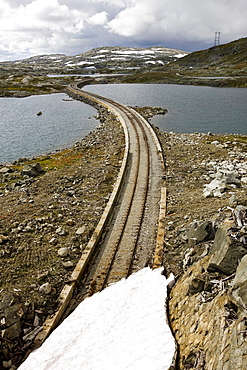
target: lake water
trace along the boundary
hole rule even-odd
[[[48,153],[60,148],[64,148],[75,143],[95,128],[100,123],[93,117],[98,113],[93,107],[78,101],[65,101],[62,99],[70,99],[67,94],[55,94],[35,96],[24,98],[0,98],[0,163],[11,162],[21,157],[31,157],[42,154]],[[41,111],[43,115],[37,116],[38,111]]]
[[[163,131],[184,132],[211,132],[217,134],[233,133],[247,135],[247,89],[229,88],[216,88],[210,87],[156,84],[115,84],[111,85],[96,85],[86,86],[85,89],[113,99],[127,105],[134,106],[157,106],[167,108],[167,115],[154,117],[151,121]],[[52,94],[50,95],[33,96],[26,98],[0,98],[0,163],[10,162],[22,157],[30,157],[50,152],[71,145],[91,131],[98,125],[98,121],[93,117],[97,111],[90,106],[78,101],[63,101],[69,97],[65,94]],[[39,111],[43,113],[40,117],[36,115]]]
[[[157,116],[152,119],[152,123],[159,127],[163,131],[171,131],[179,133],[186,133],[199,132],[206,133],[211,132],[217,134],[233,133],[247,135],[247,89],[243,88],[219,88],[199,86],[163,84],[117,84],[113,85],[96,85],[86,86],[85,89],[102,95],[131,106],[156,106],[163,107],[168,109],[168,114],[161,116]]]

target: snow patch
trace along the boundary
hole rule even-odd
[[[113,57],[111,58],[110,59],[110,60],[115,61],[127,61],[128,59],[124,57]]]
[[[113,370],[138,370],[142,369],[163,370],[169,369],[175,353],[175,343],[166,320],[166,299],[167,285],[173,278],[166,279],[162,272],[162,268],[154,270],[144,268],[130,277],[110,286],[104,290],[83,301],[77,308],[50,336],[39,349],[33,352],[19,368],[19,370],[28,370],[32,369],[41,370],[75,369],[92,370],[100,370],[104,369]]]
[[[155,52],[151,50],[124,50],[120,51],[112,51],[112,53],[119,54],[138,54],[143,55],[150,54],[154,54]]]
[[[171,57],[181,58],[189,54],[185,53],[178,53],[180,54],[176,54]]]
[[[75,66],[84,65],[92,64],[92,62],[81,61],[81,62],[74,63],[71,61],[64,63],[69,67]]]
[[[105,55],[95,55],[97,56],[92,56],[91,59],[98,59],[105,58]]]

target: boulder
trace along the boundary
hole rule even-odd
[[[23,302],[21,297],[14,293],[9,292],[4,294],[2,299],[0,303],[0,327],[2,330],[2,338],[9,340],[13,340],[18,339],[21,333],[21,323],[26,315],[28,310],[28,306]]]
[[[45,172],[44,171],[42,167],[39,163],[35,163],[37,164],[25,166],[22,171],[21,174],[23,176],[36,177],[41,174]]]
[[[214,178],[209,184],[205,185],[205,188],[203,192],[204,197],[221,197],[223,192],[227,189],[227,185],[232,185],[236,187],[241,187],[241,182],[238,178],[238,172],[234,171],[219,171],[221,172],[217,172],[214,176]]]
[[[187,232],[187,237],[189,246],[191,247],[205,240],[211,240],[214,238],[215,232],[211,222],[209,221],[205,221],[200,223],[196,221],[192,223],[191,223],[189,228]]]
[[[238,240],[234,238],[230,235],[230,224],[232,227],[234,223],[226,222],[220,226],[217,231],[215,236],[214,243],[210,251],[210,254],[213,254],[209,262],[208,271],[211,272],[218,271],[228,275],[235,273],[238,263],[247,252],[247,249],[243,247],[243,244]]]
[[[12,326],[8,327],[2,331],[2,336],[4,339],[11,340],[18,339],[20,337],[21,331],[21,327],[20,320],[17,320]]]
[[[238,306],[247,311],[247,255],[245,255],[240,262],[237,268],[235,277],[233,281],[232,289],[231,290],[231,294],[235,300]]]

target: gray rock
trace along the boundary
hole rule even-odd
[[[73,219],[69,219],[66,221],[66,225],[70,226],[74,226],[76,223]]]
[[[223,192],[225,191],[226,185],[226,184],[216,179],[214,179],[207,185],[205,185],[205,188],[203,192],[203,196],[206,198],[211,197],[221,197]]]
[[[211,222],[209,221],[205,221],[200,223],[196,221],[192,223],[191,223],[189,228],[187,232],[187,237],[189,246],[191,247],[196,245],[196,244],[205,240],[211,240],[214,238],[215,232]]]
[[[195,246],[199,243],[198,242],[197,238],[191,237],[193,238],[189,238],[188,241],[188,245],[190,248]]]
[[[3,368],[7,369],[11,368],[12,364],[12,361],[10,360],[8,361],[3,361],[2,365],[3,363]]]
[[[19,301],[18,297],[19,296],[13,293],[5,293],[1,301],[0,302],[0,312],[5,310],[8,307]]]
[[[241,187],[241,182],[238,178],[238,172],[234,171],[223,171],[223,170],[218,172],[213,176],[215,177],[209,184],[205,185],[205,188],[203,192],[204,197],[221,197],[223,192],[227,189],[227,185],[232,185],[236,187]]]
[[[85,231],[85,226],[81,226],[83,227],[79,227],[76,231],[77,236],[78,235],[82,235]]]
[[[13,173],[14,172],[12,168],[8,167],[4,167],[0,169],[0,174],[4,174]]]
[[[66,257],[69,253],[69,249],[66,247],[62,247],[64,248],[60,248],[58,251],[58,255],[61,257]]]
[[[42,167],[39,163],[37,163],[31,166],[25,166],[21,172],[22,176],[36,177],[41,174],[45,172],[44,171]]]
[[[2,337],[5,339],[11,340],[18,339],[20,337],[21,331],[21,326],[20,321],[17,321],[11,326],[7,328],[2,331]]]
[[[221,143],[217,140],[211,142],[212,145],[217,145]]]
[[[64,261],[66,262],[62,262],[63,267],[67,269],[72,268],[74,265],[72,261]]]
[[[238,263],[247,252],[247,249],[244,248],[241,242],[231,237],[229,230],[230,230],[230,224],[226,222],[226,223],[219,227],[216,233],[214,243],[210,251],[210,254],[213,254],[209,262],[208,271],[212,272],[213,271],[218,271],[228,275],[235,273]]]
[[[56,233],[61,236],[62,236],[66,235],[66,231],[61,227],[59,227],[56,229]]]
[[[234,194],[230,197],[229,202],[229,206],[234,206],[238,203],[238,199],[236,195]]]
[[[42,285],[41,285],[39,289],[39,292],[43,294],[47,294],[46,295],[50,294],[52,288],[50,283],[46,283]]]
[[[21,321],[26,314],[28,310],[27,306],[22,300],[20,296],[14,293],[9,293],[5,293],[0,303],[0,314],[1,320],[0,324],[2,331],[2,337],[9,340],[13,340],[18,339],[21,333]]]
[[[8,236],[2,235],[0,233],[0,244],[4,244],[5,243],[9,240]]]
[[[189,296],[196,294],[204,290],[205,282],[204,280],[199,277],[196,277],[192,279],[189,286],[188,293]]]
[[[245,255],[240,262],[237,268],[235,278],[234,277],[231,293],[238,305],[239,306],[247,311],[247,255]]]
[[[24,314],[27,311],[23,304],[24,303],[17,303],[13,305],[12,305],[5,309],[4,313],[5,321],[5,325],[8,327],[13,326],[16,322],[20,321],[20,319]]]

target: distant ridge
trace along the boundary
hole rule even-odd
[[[131,73],[131,70],[149,70],[156,66],[163,66],[188,54],[187,52],[175,49],[172,49],[161,47],[141,48],[119,47],[103,47],[99,48],[96,48],[84,53],[73,56],[68,56],[61,54],[38,55],[25,59],[16,61],[0,63],[0,70],[7,69],[9,65],[16,71],[25,73],[30,72],[56,73],[60,74],[69,73],[80,73],[84,74],[103,73]]]
[[[38,55],[23,60],[0,62],[0,96],[16,96],[21,97],[36,94],[43,94],[64,91],[67,85],[73,81],[86,77],[86,84],[93,83],[99,84],[112,83],[152,83],[198,85],[221,87],[247,87],[247,38],[243,38],[230,43],[191,53],[184,51],[162,47],[139,48],[129,47],[99,47],[78,55],[72,56],[61,54]]]
[[[247,64],[247,37],[229,43],[217,46],[212,47],[208,49],[191,53],[185,56],[179,60],[176,64],[179,64],[181,66],[204,67],[215,67],[224,65],[226,67],[234,67],[240,70],[246,70]]]

